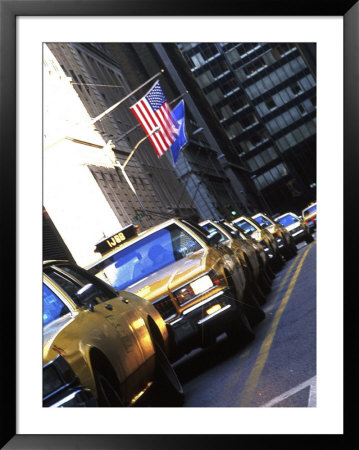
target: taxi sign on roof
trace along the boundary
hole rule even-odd
[[[95,252],[99,252],[102,255],[119,246],[131,238],[137,236],[137,228],[135,225],[131,224],[117,233],[111,236],[106,238],[95,245]]]

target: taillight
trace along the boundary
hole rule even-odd
[[[225,279],[223,275],[222,274],[218,274],[212,270],[209,273],[209,275],[214,285],[219,286],[224,286],[227,284]]]

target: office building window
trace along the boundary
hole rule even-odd
[[[203,56],[202,57],[201,53],[196,53],[198,54],[193,55],[189,60],[191,67],[194,68],[200,67],[201,65],[205,63]]]
[[[220,54],[219,53],[215,44],[206,44],[201,48],[201,52],[206,61],[207,60],[218,54]]]
[[[266,64],[263,58],[261,57],[260,57],[248,64],[243,68],[244,71],[247,76],[251,76],[252,75],[266,66]]]
[[[227,51],[227,55],[231,64],[234,64],[240,60],[240,56],[236,47],[228,52]]]
[[[224,81],[222,81],[221,86],[221,90],[223,94],[223,95],[227,95],[234,91],[239,89],[237,84],[234,78],[232,77]]]
[[[316,133],[316,119],[314,119],[304,124],[303,124],[295,130],[287,134],[281,138],[276,141],[279,148],[282,152],[295,145],[303,141],[303,140]]]
[[[297,95],[302,92],[303,92],[300,86],[297,82],[295,82],[291,84],[290,87],[291,92],[295,95]]]
[[[269,147],[261,152],[261,153],[251,158],[246,161],[250,168],[254,171],[260,168],[274,160],[278,158],[278,156],[276,152],[273,147]]]
[[[260,45],[257,43],[244,43],[238,47],[238,51],[241,57],[243,57],[251,53],[255,50],[260,48]]]
[[[214,82],[215,81],[211,72],[210,71],[206,71],[206,72],[202,74],[197,77],[197,81],[202,89],[208,86]]]
[[[229,71],[229,69],[227,65],[224,61],[218,60],[211,62],[210,66],[211,73],[213,74],[214,78],[216,78],[220,76],[224,73]]]
[[[274,97],[269,97],[264,101],[266,102],[264,102],[268,110],[272,110],[276,108],[276,104],[273,98]]]
[[[242,126],[244,130],[258,123],[258,121],[253,113],[252,112],[240,118],[239,121]]]
[[[265,188],[269,185],[282,178],[288,175],[288,170],[284,163],[280,163],[280,164],[258,176],[254,179],[254,182],[256,186],[259,190],[263,190]]]
[[[230,105],[233,112],[239,111],[240,110],[246,106],[248,106],[248,103],[244,94],[240,95],[236,94],[238,95],[231,97],[230,101]]]
[[[218,114],[221,120],[223,119],[227,119],[231,117],[232,117],[233,113],[232,110],[229,105],[224,105],[226,106],[221,107],[219,112]]]
[[[234,122],[236,123],[231,124],[227,127],[226,128],[226,133],[229,139],[233,139],[240,135],[242,133],[243,129],[239,123],[238,122]]]
[[[248,152],[252,150],[268,140],[269,138],[268,132],[264,129],[261,130],[256,132],[252,134],[248,139],[242,142],[241,143],[241,147],[243,148],[244,152]]]
[[[223,93],[220,88],[216,88],[207,93],[206,95],[207,99],[212,106],[219,102],[223,99]]]

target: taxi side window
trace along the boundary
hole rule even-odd
[[[94,279],[87,274],[85,274],[80,270],[73,266],[67,265],[60,265],[60,269],[68,273],[73,277],[77,279],[84,285],[90,283],[96,286],[97,293],[97,297],[102,301],[107,301],[115,297],[116,293],[106,286],[101,283],[95,277]]]
[[[104,302],[113,298],[117,295],[111,289],[107,289],[99,280],[94,279],[91,277],[86,277],[86,275],[72,266],[66,265],[59,265],[59,269],[63,270],[69,274],[69,277],[57,270],[51,267],[45,269],[44,271],[55,283],[59,285],[74,302],[78,305],[78,300],[76,293],[84,286],[90,283],[96,286],[96,300]]]
[[[82,286],[67,278],[58,272],[50,268],[50,269],[45,271],[46,274],[59,286],[72,300],[76,302],[76,295],[75,295]]]
[[[70,312],[70,310],[50,288],[43,283],[43,324],[44,326],[53,321],[66,314]]]

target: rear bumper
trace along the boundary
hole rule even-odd
[[[297,228],[293,230],[291,230],[291,235],[296,243],[302,242],[306,238],[306,234],[305,229],[301,228]]]
[[[182,353],[201,346],[206,345],[206,342],[212,339],[225,331],[236,316],[234,312],[239,305],[230,289],[226,289],[183,311],[180,318],[168,324],[175,349],[175,351]]]

